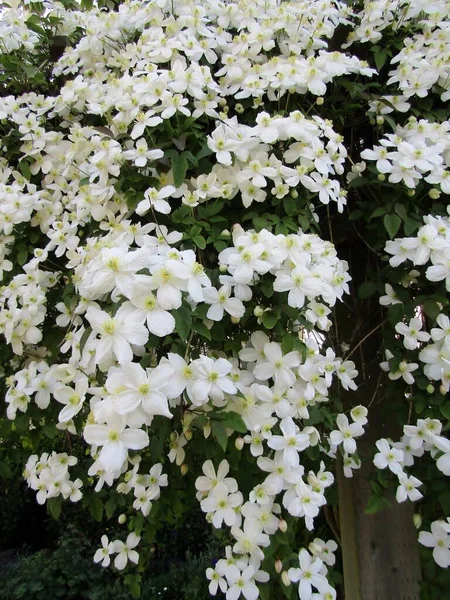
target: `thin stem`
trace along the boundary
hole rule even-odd
[[[384,320],[374,328],[365,336],[361,339],[355,347],[348,353],[344,359],[345,360],[347,360],[364,342],[370,336],[387,322],[387,320]]]

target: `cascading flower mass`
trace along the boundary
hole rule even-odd
[[[135,0],[47,0],[7,1],[0,16],[0,282],[0,323],[3,384],[10,430],[38,431],[54,440],[54,452],[42,452],[35,436],[23,476],[55,516],[63,500],[86,502],[93,513],[97,492],[107,491],[109,518],[119,508],[130,517],[122,541],[103,536],[94,562],[119,569],[152,564],[145,550],[165,516],[155,506],[182,493],[192,495],[214,529],[223,529],[224,555],[206,574],[212,596],[219,591],[229,600],[276,597],[276,584],[289,596],[292,582],[302,600],[336,598],[335,542],[313,537],[339,468],[348,478],[362,465],[357,445],[370,423],[370,397],[363,404],[357,390],[359,361],[338,333],[340,309],[352,297],[352,260],[338,228],[365,223],[369,234],[357,233],[381,264],[376,282],[366,268],[360,300],[377,293],[388,315],[383,347],[387,389],[410,406],[396,442],[380,435],[371,457],[400,502],[422,500],[427,488],[411,469],[426,459],[441,475],[450,476],[450,443],[445,434],[450,413],[445,398],[450,386],[450,324],[448,314],[450,283],[450,226],[444,201],[450,192],[449,89],[450,49],[449,1],[365,2],[360,7],[333,0],[249,1]],[[440,518],[418,536],[440,567],[449,567],[450,524]],[[133,595],[139,595],[139,573],[130,578]],[[62,43],[59,57],[45,55],[57,42]],[[32,56],[42,56],[45,77]]]

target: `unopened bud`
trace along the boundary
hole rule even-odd
[[[235,106],[235,109],[238,114],[242,114],[244,111],[245,110],[243,105],[239,103],[238,102]]]
[[[437,200],[441,195],[441,194],[440,190],[433,188],[428,193],[429,197],[434,200]]]
[[[120,524],[124,524],[126,522],[127,518],[127,516],[123,513],[119,515],[118,519],[118,523]]]
[[[231,322],[234,324],[238,324],[240,322],[240,318],[238,317],[231,316]]]
[[[223,229],[220,235],[226,237],[230,237],[231,235],[230,231],[228,229],[224,229],[224,231]]]
[[[447,391],[445,386],[442,384],[441,383],[439,390],[441,395],[446,395]]]
[[[281,579],[283,584],[287,587],[291,585],[291,582],[289,578],[288,573],[287,571],[283,571],[281,574]]]
[[[203,433],[206,440],[210,435],[211,433],[211,427],[210,423],[207,423],[207,424],[203,426]]]
[[[415,194],[416,193],[415,190],[411,189],[409,189],[407,193],[407,194],[409,197],[413,197]]]
[[[150,553],[153,554],[156,552],[156,548],[153,544],[150,548]]]
[[[380,115],[381,116],[377,116],[376,121],[378,125],[383,125],[385,121],[385,118],[384,117]]]
[[[322,106],[324,103],[324,99],[323,97],[319,97],[316,99],[316,103],[318,106]]]
[[[187,464],[185,463],[183,463],[180,468],[181,472],[181,473],[184,477],[187,473],[189,469]]]
[[[222,263],[219,267],[219,271],[222,273],[226,273],[228,269],[227,265],[223,264]]]
[[[386,177],[384,174],[380,173],[379,173],[377,177],[378,180],[382,182],[385,181]]]
[[[431,394],[434,393],[435,389],[433,385],[431,384],[429,384],[426,389],[427,393]]]
[[[275,563],[275,569],[276,573],[280,574],[283,568],[283,564],[281,560],[279,559],[277,559]]]
[[[244,441],[242,437],[237,437],[235,441],[235,445],[236,449],[240,451],[243,449],[244,445]]]
[[[218,102],[219,106],[223,107],[227,105],[227,100],[224,98],[220,98]]]
[[[219,117],[224,120],[227,119],[227,115],[228,116],[226,112],[225,111],[221,111],[219,114]]]
[[[375,125],[375,119],[372,117],[370,117],[369,120],[369,124],[371,125]]]
[[[191,424],[194,419],[194,414],[189,411],[186,411],[183,416],[183,424],[186,428],[187,427]]]
[[[177,434],[176,432],[172,432],[170,435],[170,441],[171,443],[175,443],[177,439]]]
[[[280,531],[284,533],[285,532],[287,531],[288,526],[287,522],[283,519],[281,519],[278,524],[278,527]]]
[[[256,306],[254,309],[253,314],[254,312],[254,316],[259,317],[261,317],[264,313],[264,308],[261,306]]]
[[[292,198],[297,199],[298,197],[298,193],[296,189],[291,189],[290,194]]]
[[[419,513],[415,513],[413,516],[413,522],[416,529],[418,529],[421,527],[422,523],[422,518],[420,514]]]
[[[183,431],[185,437],[187,441],[190,441],[192,438],[193,437],[193,433],[191,429],[187,429]]]

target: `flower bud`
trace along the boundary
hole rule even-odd
[[[176,442],[177,438],[177,434],[176,432],[172,432],[170,435],[170,442],[172,443]]]
[[[226,237],[230,237],[231,235],[230,231],[228,229],[224,229],[224,231],[223,229],[220,235]]]
[[[191,429],[187,429],[183,431],[185,437],[189,442],[192,439],[193,435],[193,433]]]
[[[243,114],[244,110],[245,110],[242,104],[238,103],[235,105],[235,109],[238,114]]]
[[[280,519],[279,524],[278,522],[278,527],[280,531],[284,533],[285,532],[287,531],[288,526],[287,522],[283,519]]]
[[[411,197],[415,196],[415,190],[411,189],[409,189],[407,193],[408,196]]]
[[[125,514],[123,513],[119,515],[118,519],[118,523],[120,524],[124,524],[126,522],[127,518]]]
[[[233,324],[237,324],[239,323],[241,319],[238,317],[231,316],[231,321]]]
[[[186,428],[187,427],[191,424],[195,417],[193,413],[189,411],[186,411],[183,416],[183,424]]]
[[[224,107],[227,105],[227,100],[224,98],[220,98],[218,102],[219,106]]]
[[[435,389],[433,385],[431,384],[429,384],[426,389],[427,393],[431,394],[434,393]]]
[[[277,559],[275,563],[275,569],[276,573],[280,574],[282,570],[283,566],[283,564],[281,560],[279,559]]]
[[[291,585],[291,582],[289,578],[288,573],[287,571],[283,571],[281,574],[281,579],[283,584],[287,587]]]
[[[385,121],[385,118],[384,117],[380,115],[381,116],[377,116],[376,121],[378,125],[383,125]]]
[[[370,117],[369,120],[369,124],[371,125],[375,125],[375,119],[372,117]]]
[[[422,518],[420,514],[419,513],[415,513],[413,516],[413,522],[416,529],[418,529],[421,527],[422,523]]]
[[[298,197],[298,193],[296,189],[291,189],[290,194],[292,198],[297,199]]]
[[[439,189],[433,188],[428,193],[428,194],[431,199],[436,200],[441,196],[441,193]]]
[[[182,475],[185,476],[187,474],[188,470],[189,469],[187,464],[185,463],[183,463],[180,468],[181,472]]]
[[[379,173],[377,177],[378,180],[382,182],[385,181],[386,177],[384,174],[380,173]]]
[[[441,383],[439,390],[441,395],[446,395],[447,391],[444,385],[442,384]]]
[[[211,427],[210,423],[208,423],[203,426],[203,433],[206,440],[210,435],[211,433]]]
[[[253,315],[257,317],[261,317],[264,313],[264,308],[261,306],[257,306],[254,308]]]
[[[237,437],[235,441],[235,445],[236,449],[240,451],[243,449],[244,445],[244,441],[242,437]]]
[[[324,99],[323,97],[319,97],[316,99],[316,103],[318,106],[322,106],[324,103]]]
[[[219,267],[219,271],[222,273],[226,273],[228,269],[227,265],[223,264],[222,263]]]
[[[228,115],[227,114],[225,111],[221,111],[219,114],[219,117],[224,120],[227,119]]]

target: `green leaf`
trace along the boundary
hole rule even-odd
[[[228,411],[230,412],[225,412],[221,414],[221,421],[226,428],[232,429],[241,433],[246,433],[248,429],[243,420],[241,416],[237,413],[233,411]]]
[[[387,53],[384,49],[374,56],[375,62],[376,67],[378,71],[380,71],[384,65],[388,57]]]
[[[19,162],[19,169],[22,174],[26,179],[30,180],[31,178],[31,174],[29,164],[27,161],[23,160]]]
[[[84,347],[89,337],[92,332],[92,328],[89,326],[84,332],[81,338],[80,343],[80,354],[82,354]]]
[[[422,224],[418,221],[410,217],[407,217],[404,224],[404,232],[406,236],[408,236],[415,232],[419,227]]]
[[[175,318],[176,330],[182,340],[184,341],[187,339],[192,323],[192,315],[190,310],[185,307],[180,307],[180,308],[172,312],[172,314]]]
[[[425,313],[428,317],[432,319],[436,319],[440,313],[441,311],[439,304],[435,301],[431,299],[428,299],[423,302],[423,308]]]
[[[90,512],[94,519],[98,522],[102,521],[103,509],[103,505],[102,501],[97,497],[99,496],[94,495],[91,499],[89,507]]]
[[[210,331],[203,322],[198,322],[197,320],[192,326],[193,329],[202,336],[211,341],[212,337]]]
[[[375,514],[386,508],[390,507],[390,502],[386,498],[377,496],[371,496],[363,513],[370,515],[371,514]]]
[[[105,512],[108,519],[111,518],[116,508],[117,504],[116,497],[112,497],[106,502],[105,507]]]
[[[28,252],[27,248],[24,248],[18,252],[16,260],[17,260],[17,262],[20,266],[24,265],[27,261],[28,256]]]
[[[359,299],[364,299],[368,298],[374,294],[377,286],[375,282],[367,281],[362,284],[358,287],[357,295]]]
[[[297,201],[289,194],[283,198],[283,204],[285,211],[287,215],[291,216],[295,214],[297,210]]]
[[[389,235],[391,239],[394,237],[399,230],[401,224],[401,220],[399,216],[395,214],[388,214],[384,216],[383,221],[385,228]]]
[[[188,165],[187,159],[184,152],[180,154],[176,153],[172,159],[172,171],[174,180],[174,184],[177,188],[181,186],[185,178]]]
[[[211,155],[213,152],[208,146],[206,143],[197,154],[196,157],[199,162],[201,159]]]
[[[406,221],[407,217],[407,214],[406,209],[404,205],[400,203],[396,203],[394,206],[395,213],[404,221]]]
[[[132,598],[139,598],[141,595],[141,588],[140,584],[141,580],[141,576],[137,574],[127,574],[124,580],[125,584],[130,591]]]
[[[226,432],[225,427],[220,421],[216,420],[211,420],[212,436],[216,439],[225,453],[227,447],[228,437]]]
[[[55,497],[57,498],[52,498],[48,499],[46,503],[47,509],[50,515],[56,520],[58,520],[61,513],[62,504],[61,497]]]
[[[197,247],[198,247],[203,250],[204,249],[206,248],[206,242],[205,238],[201,235],[197,235],[193,237],[193,240]]]
[[[450,403],[443,403],[439,408],[439,409],[441,413],[446,419],[450,421]]]
[[[272,312],[268,311],[263,314],[261,318],[263,324],[265,328],[269,329],[273,329],[278,322],[278,316]]]

